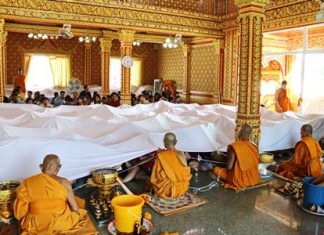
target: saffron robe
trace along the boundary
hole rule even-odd
[[[81,209],[77,212],[71,211],[67,202],[67,197],[68,193],[65,187],[56,180],[45,174],[41,173],[24,180],[21,185],[17,189],[17,196],[14,205],[14,212],[15,216],[20,222],[22,233],[20,234],[39,234],[43,235],[52,234],[74,234],[97,234],[95,230],[91,232],[83,233],[79,231],[82,230],[88,225],[89,227],[87,214],[86,210]],[[81,200],[77,200],[78,204],[81,204]]]
[[[289,98],[287,96],[287,90],[285,89],[281,89],[278,93],[278,98],[277,96],[279,104],[282,110],[281,112],[294,111],[294,110]],[[277,107],[276,105],[276,112],[280,112],[279,111]]]
[[[289,162],[283,164],[282,167],[283,170],[278,174],[290,179],[294,179],[294,177],[306,177],[308,176],[317,177],[322,175],[322,164],[321,160],[322,152],[321,148],[318,142],[311,137],[304,137],[301,141],[296,144],[294,158]]]
[[[19,90],[23,93],[27,92],[26,91],[25,82],[25,76],[23,75],[17,75],[15,79],[14,87],[15,89],[18,85],[21,89]]]
[[[256,146],[248,141],[237,141],[228,146],[228,152],[231,148],[234,152],[236,157],[233,168],[229,170],[225,168],[215,167],[214,174],[218,176],[226,182],[223,184],[224,188],[240,189],[241,188],[257,185],[260,181],[259,172],[258,173],[259,155],[258,150]]]
[[[151,179],[150,179],[154,192],[160,197],[166,199],[171,199],[180,197],[184,195],[188,190],[191,177],[190,167],[185,166],[178,157],[176,151],[172,150],[168,150],[159,152],[156,160],[152,170]]]

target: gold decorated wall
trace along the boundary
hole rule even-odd
[[[190,80],[191,95],[190,99],[192,102],[203,103],[213,103],[213,94],[220,91],[218,86],[219,82],[219,67],[220,59],[216,52],[214,44],[205,44],[203,45],[196,45],[192,46],[191,55],[191,65],[188,65],[192,68],[190,70],[191,72],[189,76]]]
[[[9,33],[7,41],[7,84],[13,84],[13,79],[17,72],[18,68],[23,68],[24,53],[36,53],[59,54],[66,54],[71,56],[71,64],[72,76],[78,78],[83,82],[84,64],[84,45],[78,42],[78,39],[76,38],[69,40],[62,39],[54,40],[41,40],[29,39],[26,34],[13,33]]]
[[[69,40],[64,39],[52,40],[42,40],[28,39],[27,34],[13,33],[9,33],[7,43],[7,83],[12,84],[14,76],[15,76],[19,68],[23,68],[24,54],[27,53],[54,54],[65,54],[70,55],[71,61],[71,76],[80,79],[84,84],[85,64],[85,46],[83,43],[79,43],[78,38],[74,38]],[[153,44],[144,43],[138,47],[134,47],[133,55],[142,59],[142,67],[143,71],[142,76],[142,85],[153,84],[154,77],[156,79],[156,51]],[[99,41],[91,44],[91,85],[101,85],[101,50]],[[120,56],[120,44],[118,40],[113,40],[113,44],[111,50],[112,52],[112,56]]]
[[[220,56],[219,49],[212,41],[207,43],[194,45],[189,45],[187,50],[188,52],[188,58],[185,58],[185,54],[183,48],[169,49],[160,48],[158,51],[157,62],[158,67],[157,72],[158,77],[164,80],[174,80],[177,84],[177,90],[181,93],[179,94],[185,93],[186,85],[189,89],[190,97],[190,102],[201,103],[199,104],[218,103],[218,99],[220,79]]]
[[[160,48],[157,53],[157,74],[158,78],[160,78],[164,80],[172,80],[176,81],[178,90],[182,90],[183,88],[183,84],[182,84],[184,73],[184,57],[181,48],[169,49]]]

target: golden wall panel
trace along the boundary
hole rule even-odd
[[[24,53],[62,54],[66,54],[71,56],[71,75],[83,81],[84,67],[84,44],[79,43],[77,38],[69,40],[62,39],[54,40],[42,40],[28,39],[27,34],[13,33],[9,33],[7,43],[7,84],[13,84],[13,79],[16,74],[18,69],[23,67]]]
[[[232,105],[236,105],[237,95],[237,82],[238,78],[239,50],[239,30],[226,30],[225,33],[225,37],[224,60],[224,75],[222,95],[222,100],[224,104]]]
[[[100,43],[98,39],[96,42],[92,44],[91,51],[91,84],[100,85],[101,83],[101,54]]]
[[[158,66],[157,71],[157,75],[158,77],[163,79],[164,80],[172,80],[176,81],[178,90],[179,89],[183,89],[183,84],[182,84],[184,73],[184,58],[183,53],[181,48],[169,49],[164,49],[162,48],[158,50],[157,55],[157,62]]]
[[[220,76],[218,76],[219,72],[219,68],[218,67],[220,60],[219,56],[216,56],[214,45],[209,44],[202,46],[192,48],[191,57],[192,55],[191,62],[191,71],[190,78],[191,90],[207,92],[213,93],[218,90],[217,83],[219,82],[215,80]]]
[[[18,69],[23,67],[23,59],[24,53],[56,54],[67,54],[71,56],[71,76],[80,79],[84,84],[84,68],[85,62],[84,47],[84,43],[79,43],[77,37],[70,40],[63,39],[53,40],[42,40],[28,39],[27,34],[13,33],[9,33],[7,44],[8,53],[7,54],[7,70],[8,83],[12,85],[13,78],[16,74]],[[143,43],[140,47],[134,47],[133,53],[135,57],[140,57],[142,60],[142,67],[143,71],[142,82],[143,85],[149,84],[153,84],[153,81],[156,76],[156,53],[152,44]],[[101,83],[101,53],[99,40],[91,45],[91,84],[100,85]],[[112,48],[112,56],[120,56],[120,44],[118,40],[114,40]]]

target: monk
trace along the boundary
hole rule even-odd
[[[322,164],[321,160],[322,152],[321,148],[318,142],[312,138],[312,134],[313,130],[312,126],[308,124],[301,126],[301,140],[296,144],[295,149],[294,156],[288,161],[280,163],[278,167],[270,169],[289,179],[293,179],[296,177],[308,177],[306,176],[318,177],[322,175]]]
[[[164,137],[164,145],[166,150],[162,151],[157,154],[157,158],[153,167],[151,176],[150,180],[154,191],[156,195],[162,198],[167,199],[171,199],[178,198],[184,195],[188,190],[191,177],[190,167],[187,166],[187,162],[184,153],[179,151],[175,148],[177,141],[175,134],[171,133],[167,133]]]
[[[287,81],[283,81],[282,84],[281,88],[278,89],[275,94],[275,100],[276,112],[282,113],[285,112],[290,111],[294,111],[294,110],[289,98],[287,96]]]
[[[239,140],[233,143],[228,146],[227,155],[227,167],[225,168],[215,167],[214,172],[215,175],[219,177],[226,182],[223,184],[224,188],[238,189],[257,185],[260,181],[259,173],[258,171],[259,157],[258,148],[254,144],[249,141],[250,136],[252,132],[252,128],[249,124],[244,124],[241,128],[239,132]]]
[[[25,76],[23,75],[23,71],[22,69],[18,69],[17,74],[14,80],[14,88],[18,87],[19,86],[20,88],[20,90],[24,95],[26,91],[25,80]]]
[[[35,234],[65,234],[68,232],[76,232],[76,234],[85,234],[80,232],[80,230],[86,227],[88,222],[87,212],[80,208],[81,200],[77,202],[77,198],[75,197],[70,183],[67,179],[57,176],[61,166],[59,157],[55,155],[47,155],[40,166],[42,173],[39,174],[26,179],[22,183],[17,189],[17,197],[14,204],[14,212],[15,216],[20,222],[22,233],[30,235]],[[87,234],[96,234],[96,232],[92,233],[84,233]]]

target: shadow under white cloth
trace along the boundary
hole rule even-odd
[[[177,136],[178,141],[177,148],[182,151],[197,152],[226,151],[227,145],[234,141],[234,133],[236,113],[236,107],[217,105],[175,104],[161,101],[150,105],[139,105],[132,107],[126,105],[116,108],[105,105],[79,106],[62,106],[51,109],[45,109],[39,106],[20,104],[0,104],[0,181],[12,179],[21,180],[39,172],[38,166],[46,154],[56,154],[61,158],[62,166],[60,174],[72,180],[88,175],[92,170],[102,167],[112,167],[163,147],[163,137],[166,132],[173,131]],[[314,136],[319,139],[324,133],[324,115],[299,115],[292,113],[280,114],[262,110],[262,124],[261,131],[260,152],[292,148],[300,138],[300,126],[305,123],[311,123],[314,128]]]

